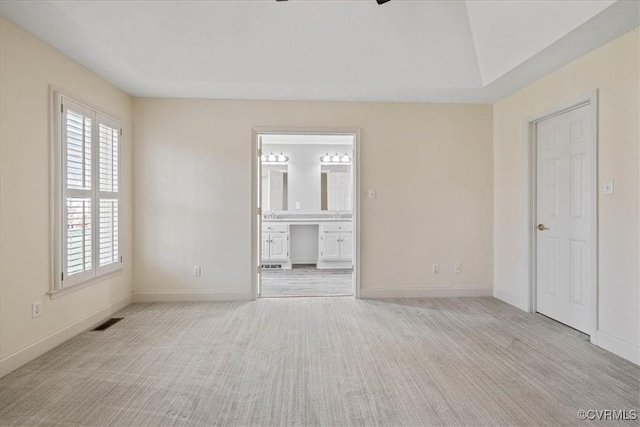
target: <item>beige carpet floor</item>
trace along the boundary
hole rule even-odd
[[[357,300],[349,297],[264,299],[253,302],[135,304],[117,314],[125,319],[104,332],[85,332],[0,380],[0,425],[42,426],[215,426],[346,425],[377,426],[416,425],[601,425],[599,421],[580,421],[576,414],[579,409],[640,410],[640,367],[590,344],[585,335],[539,315],[527,314],[492,298]],[[625,421],[617,424],[637,427],[637,422]]]

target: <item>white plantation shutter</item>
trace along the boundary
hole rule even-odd
[[[67,100],[62,116],[62,126],[63,136],[62,140],[63,201],[63,227],[62,231],[63,245],[63,271],[65,275],[64,286],[72,285],[91,278],[94,274],[93,252],[92,173],[93,111]]]
[[[72,279],[75,275],[92,270],[92,223],[91,199],[87,198],[67,197],[66,242],[66,250],[67,256],[66,269],[68,278]]]
[[[59,273],[54,285],[57,289],[78,284],[114,270],[121,268],[120,227],[120,150],[120,127],[119,123],[61,95],[56,95],[56,107],[60,137],[56,145],[59,154],[55,156],[57,162],[56,169],[60,192],[56,199],[56,213],[60,230],[56,235],[60,238],[59,253],[56,257]]]
[[[106,271],[115,268],[120,264],[119,243],[119,140],[120,128],[118,124],[98,116],[99,136],[99,242],[98,246],[99,252],[98,256],[99,260],[98,269]]]

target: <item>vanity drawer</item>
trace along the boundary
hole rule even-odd
[[[321,228],[323,232],[353,232],[353,222],[333,222],[331,223],[326,223],[322,224]]]
[[[266,223],[266,222],[262,224],[262,232],[287,232],[288,230],[288,224],[286,223]]]

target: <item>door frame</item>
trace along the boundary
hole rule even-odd
[[[254,301],[258,298],[259,272],[261,252],[261,243],[260,238],[261,226],[257,213],[261,203],[258,199],[260,195],[259,181],[261,164],[258,160],[258,151],[261,147],[259,139],[261,135],[273,134],[278,135],[296,134],[313,135],[348,135],[353,137],[352,175],[353,181],[353,214],[352,219],[353,223],[354,243],[353,270],[353,294],[354,298],[360,298],[361,256],[361,183],[360,144],[360,128],[344,128],[292,127],[288,126],[276,127],[266,127],[258,126],[252,128],[251,161],[251,276],[251,296]]]
[[[531,313],[537,313],[537,279],[536,275],[537,265],[536,227],[537,223],[537,138],[536,127],[537,123],[547,119],[586,105],[591,105],[592,142],[593,154],[590,164],[593,171],[590,186],[592,191],[591,208],[593,215],[590,227],[590,236],[593,243],[591,251],[591,273],[593,278],[589,292],[590,296],[590,307],[589,332],[591,344],[596,344],[598,321],[598,194],[598,89],[573,100],[556,106],[543,113],[525,119],[525,149],[524,156],[525,164],[524,195],[525,209],[524,216],[525,234],[524,238],[525,268],[524,268],[528,302],[526,305]]]

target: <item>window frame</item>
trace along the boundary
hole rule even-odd
[[[123,246],[122,163],[122,122],[118,119],[74,98],[52,88],[52,143],[51,168],[52,172],[51,189],[53,214],[51,227],[52,233],[52,277],[49,295],[53,298],[120,274],[124,268]],[[118,206],[117,220],[118,228],[117,248],[120,260],[101,267],[99,263],[100,239],[100,226],[99,222],[101,194],[106,192],[100,190],[100,171],[99,167],[100,145],[100,123],[118,130],[117,165],[118,192],[108,192],[111,200],[117,200]],[[91,206],[91,270],[69,276],[66,271],[67,253],[67,243],[65,229],[67,225],[67,198],[70,192],[78,194],[90,194]],[[91,117],[91,186],[89,190],[71,190],[67,188],[67,171],[66,126],[65,113],[68,106],[72,106],[72,110]]]

